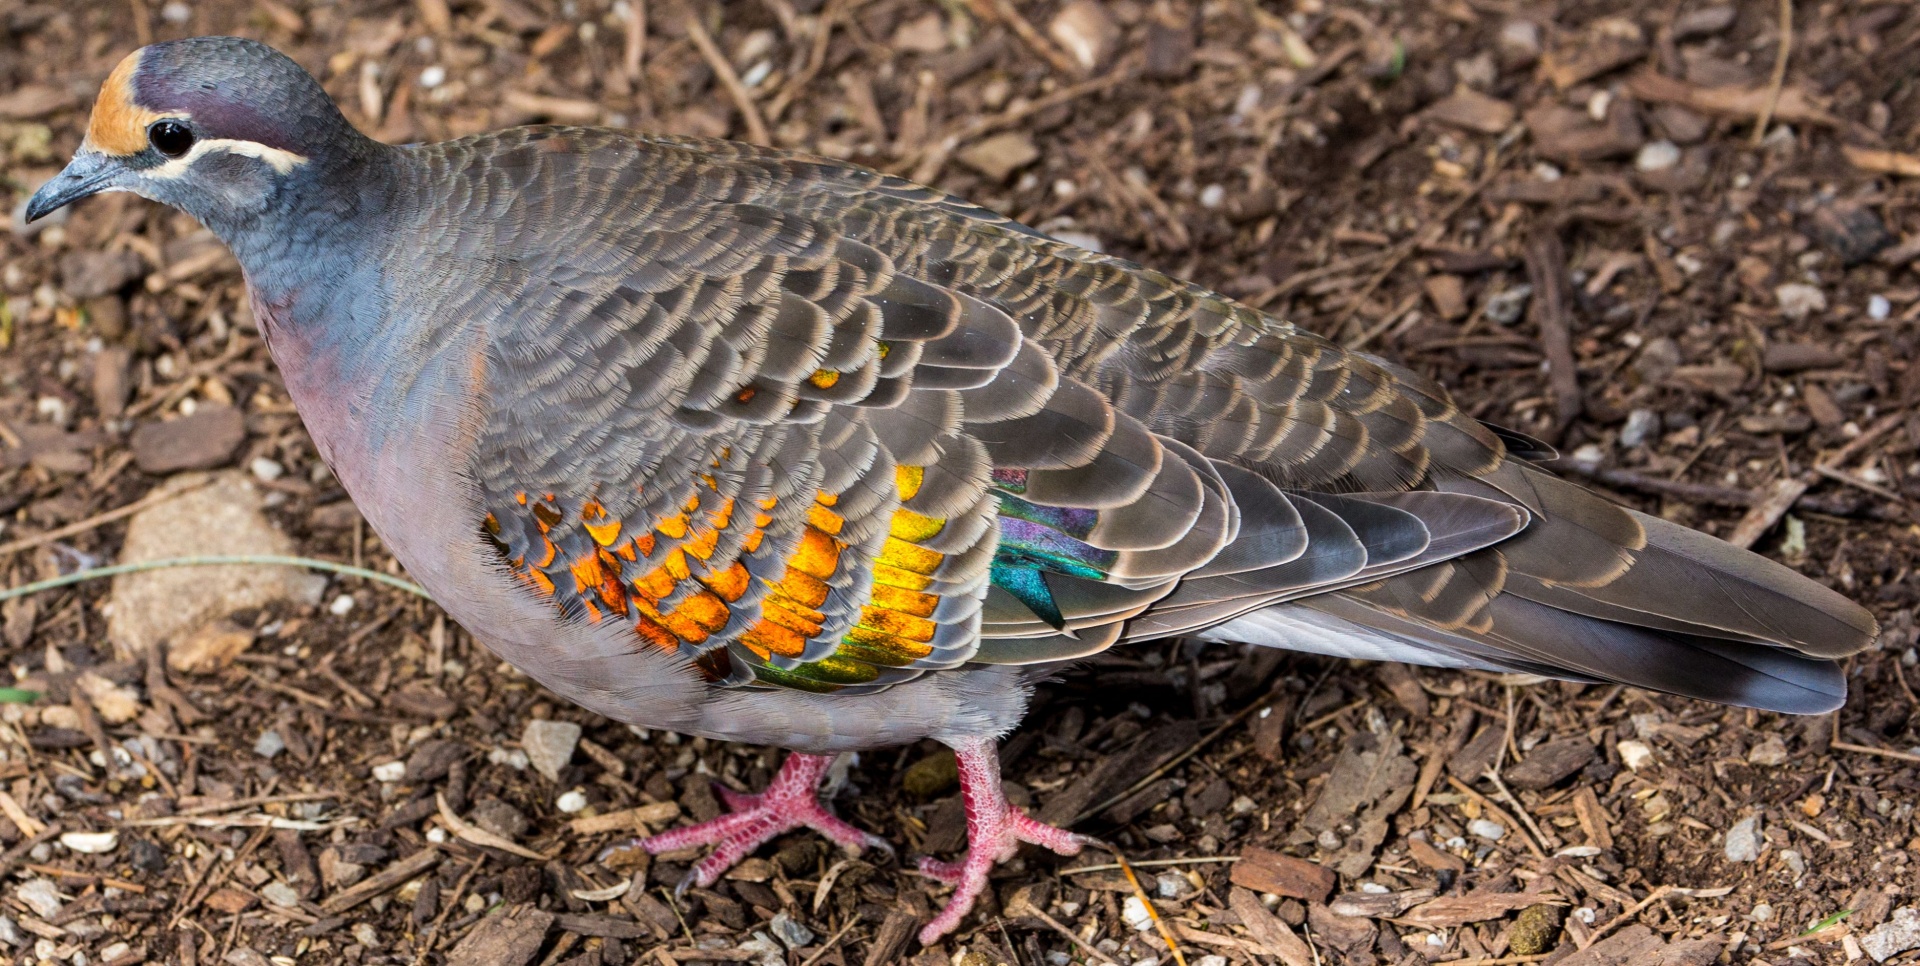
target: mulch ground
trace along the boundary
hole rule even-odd
[[[196,674],[117,652],[104,631],[105,581],[10,601],[2,609],[7,664],[40,701],[0,706],[0,953],[17,963],[896,963],[1173,962],[1146,898],[1187,963],[1767,963],[1851,961],[1887,949],[1920,891],[1914,576],[1920,491],[1920,9],[1898,1],[1798,4],[1789,39],[1775,4],[1304,0],[1276,3],[775,0],[688,5],[642,0],[15,0],[0,11],[0,168],[16,219],[0,240],[0,568],[9,587],[118,556],[128,507],[176,472],[235,467],[267,492],[268,514],[305,555],[395,569],[313,453],[251,323],[236,266],[192,221],[127,195],[97,198],[48,226],[21,226],[18,206],[77,146],[93,90],[124,52],[151,39],[233,32],[272,41],[318,71],[354,122],[392,142],[436,139],[537,120],[765,140],[902,173],[952,190],[1054,233],[1173,271],[1439,377],[1477,414],[1558,446],[1559,468],[1633,505],[1757,548],[1868,604],[1885,627],[1881,648],[1849,662],[1852,697],[1839,714],[1801,720],[1643,693],[1166,642],[1099,657],[1046,691],[1003,755],[1015,799],[1111,842],[1133,862],[1138,888],[1099,851],[1068,859],[1030,853],[1003,868],[964,932],[927,951],[910,936],[944,891],[880,857],[847,858],[803,834],[781,839],[713,889],[672,897],[689,857],[600,865],[595,856],[621,836],[719,812],[710,782],[758,788],[778,754],[638,731],[580,712],[503,666],[421,600],[356,578],[336,578],[321,604],[250,607],[213,629],[251,647]],[[950,761],[931,745],[863,754],[844,776],[841,811],[914,855],[963,843]]]

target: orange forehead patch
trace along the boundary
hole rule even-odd
[[[133,98],[133,76],[141,60],[143,50],[136,50],[121,61],[102,86],[89,122],[86,140],[93,148],[108,154],[124,156],[140,153],[147,147],[146,129],[154,121],[166,116],[137,105]]]

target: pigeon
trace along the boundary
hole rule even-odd
[[[725,793],[730,814],[638,841],[651,852],[713,846],[688,879],[704,886],[774,835],[806,827],[850,848],[886,847],[820,801],[819,781],[838,755],[934,738],[956,753],[970,842],[963,859],[918,866],[954,891],[919,937],[929,944],[960,926],[992,869],[1026,842],[1071,855],[1090,840],[1014,809],[1001,790],[996,742],[1019,724],[1034,686],[1071,663],[1130,642],[1176,636],[1353,658],[1608,682],[1777,712],[1826,713],[1845,699],[1839,660],[1871,645],[1878,630],[1870,614],[1822,584],[1716,538],[1622,507],[1540,468],[1547,446],[1471,418],[1441,385],[1390,360],[1346,349],[1260,310],[1142,265],[1079,248],[949,194],[852,164],[745,144],[588,127],[532,126],[425,145],[387,146],[354,129],[311,75],[268,45],[217,36],[156,44],[133,52],[106,79],[75,157],[27,203],[29,220],[100,191],[130,191],[192,215],[226,242],[243,268],[255,318],[319,452],[396,558],[475,638],[555,692],[614,721],[791,751],[763,794]]]

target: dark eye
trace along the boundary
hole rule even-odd
[[[194,135],[187,125],[176,120],[159,120],[148,127],[148,135],[150,143],[159,153],[170,158],[182,157],[193,145]]]

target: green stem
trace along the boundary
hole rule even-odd
[[[429,595],[419,585],[403,579],[361,567],[304,557],[275,555],[212,555],[165,559],[92,568],[0,591],[0,601],[11,599],[96,579],[137,572],[183,566],[240,565],[296,566],[373,580],[424,597]]]

